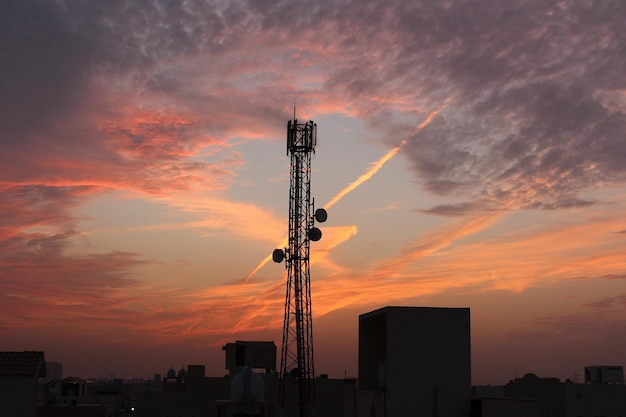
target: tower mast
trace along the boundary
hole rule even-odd
[[[314,366],[312,320],[310,278],[310,241],[318,241],[321,237],[321,232],[315,225],[315,220],[322,223],[327,217],[325,209],[317,209],[314,216],[310,193],[311,165],[311,157],[314,152],[317,138],[317,125],[312,121],[298,123],[294,110],[294,119],[287,123],[287,154],[291,156],[290,172],[288,248],[274,250],[273,257],[274,262],[281,262],[284,258],[287,271],[287,280],[282,341],[278,405],[285,416],[307,417],[314,414],[312,410],[315,405]]]

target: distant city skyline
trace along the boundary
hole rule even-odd
[[[626,361],[626,91],[623,19],[626,3],[528,0],[518,3],[386,0],[358,2],[322,0],[306,6],[296,2],[172,2],[116,0],[104,2],[9,0],[0,5],[0,247],[0,350],[42,350],[50,361],[63,362],[66,375],[144,377],[190,364],[206,364],[207,376],[225,373],[222,345],[239,340],[281,341],[286,268],[267,260],[287,235],[289,160],[286,154],[286,124],[296,110],[298,119],[317,122],[318,142],[312,164],[312,194],[316,207],[328,207],[328,221],[320,226],[325,237],[311,246],[311,265],[315,372],[335,378],[356,377],[358,315],[385,306],[469,307],[471,311],[472,384],[500,384],[529,372],[565,380],[589,365],[624,365]]]

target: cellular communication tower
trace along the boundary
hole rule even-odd
[[[294,120],[287,123],[287,154],[291,156],[290,171],[288,248],[273,250],[273,260],[278,263],[284,261],[288,271],[282,342],[278,406],[284,415],[306,417],[314,414],[315,401],[313,340],[310,277],[310,242],[319,240],[323,234],[315,225],[315,221],[324,222],[327,218],[327,213],[323,208],[319,208],[312,214],[314,209],[310,194],[311,158],[314,153],[317,139],[317,125],[312,121],[298,123],[294,112]]]

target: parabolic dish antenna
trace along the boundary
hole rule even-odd
[[[277,263],[278,263],[282,262],[285,257],[285,254],[283,250],[281,249],[275,249],[273,252],[272,257],[273,261]]]
[[[317,208],[314,215],[316,221],[322,223],[326,221],[328,216],[326,210],[322,208]]]

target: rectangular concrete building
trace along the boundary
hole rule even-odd
[[[254,369],[264,369],[266,373],[271,373],[276,371],[276,362],[277,350],[274,341],[237,341],[234,343],[228,343],[221,348],[226,352],[225,357],[226,361],[225,365],[231,375],[236,374],[243,366],[249,366]]]
[[[376,415],[399,417],[450,417],[469,416],[471,403],[471,359],[470,336],[470,308],[390,307],[385,307],[359,316],[359,391],[374,391],[372,409]]]

